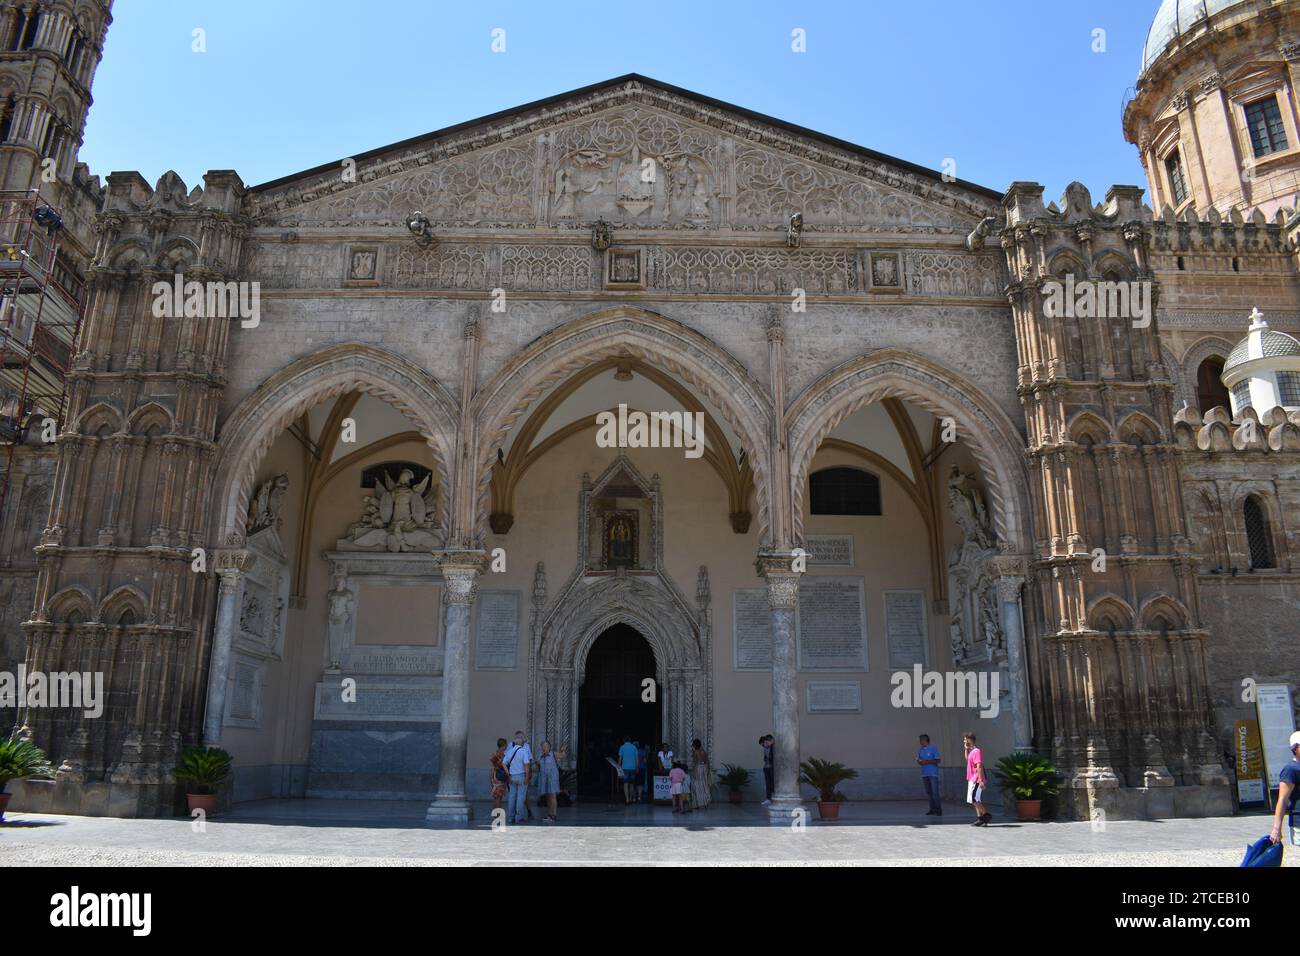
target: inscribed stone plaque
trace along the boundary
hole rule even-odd
[[[889,656],[889,668],[894,671],[911,669],[914,664],[928,665],[928,649],[926,616],[923,592],[918,590],[885,590],[884,595],[885,621]]]
[[[859,577],[805,577],[800,581],[798,634],[799,670],[867,670],[866,617],[863,579]]]
[[[857,681],[810,681],[806,686],[807,713],[812,714],[837,713],[862,713],[861,684]]]
[[[807,548],[809,565],[853,567],[854,562],[854,543],[852,534],[809,534],[805,536]]]
[[[772,665],[772,650],[771,619],[766,589],[739,589],[733,592],[733,649],[735,670],[770,670]]]
[[[517,590],[480,591],[477,603],[476,650],[475,670],[516,670],[518,665],[519,624],[520,618],[521,592]]]
[[[314,720],[395,721],[437,722],[441,715],[441,688],[433,678],[424,682],[396,683],[364,678],[358,680],[351,694],[344,696],[337,684],[317,683]]]

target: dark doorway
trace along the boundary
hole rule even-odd
[[[584,681],[579,694],[578,733],[578,786],[580,792],[593,796],[609,795],[611,769],[605,757],[615,758],[625,735],[648,746],[652,755],[659,741],[661,718],[658,687],[653,702],[643,702],[643,680],[656,677],[654,654],[649,644],[637,630],[625,624],[617,624],[604,631],[593,644],[587,656]]]

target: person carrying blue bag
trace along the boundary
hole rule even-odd
[[[1282,846],[1284,833],[1289,831],[1289,841],[1291,846],[1300,846],[1300,773],[1300,731],[1296,731],[1288,738],[1292,759],[1279,773],[1279,793],[1273,825],[1269,838],[1270,843]]]

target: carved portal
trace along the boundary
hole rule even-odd
[[[657,476],[647,479],[621,454],[595,481],[585,475],[580,495],[577,568],[548,608],[544,573],[539,566],[534,594],[534,620],[530,663],[529,728],[534,740],[549,739],[557,746],[567,743],[572,753],[577,742],[578,701],[588,652],[602,632],[620,622],[636,629],[650,644],[656,661],[654,678],[664,714],[661,734],[680,753],[698,736],[711,748],[712,692],[707,573],[702,570],[694,603],[683,593],[663,569],[662,505]],[[608,569],[601,543],[610,530],[635,517],[637,564]]]

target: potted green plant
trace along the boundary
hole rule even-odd
[[[1057,770],[1048,758],[1029,752],[1018,752],[1001,757],[995,767],[995,777],[1002,788],[1014,798],[1017,816],[1020,821],[1037,821],[1041,819],[1043,798],[1057,795],[1059,788],[1060,778]]]
[[[742,802],[742,790],[749,782],[751,774],[746,768],[737,765],[724,763],[722,771],[718,771],[718,779],[720,784],[728,788],[729,802],[738,804]]]
[[[199,747],[183,749],[172,775],[179,781],[186,784],[187,801],[190,812],[200,809],[210,816],[215,810],[218,788],[230,776],[232,759],[230,754],[221,748],[211,747]]]
[[[817,790],[819,814],[822,819],[838,819],[839,804],[847,798],[837,788],[840,783],[857,778],[857,771],[836,762],[823,761],[817,758],[810,758],[800,764],[800,782],[805,783]]]
[[[42,749],[30,740],[15,734],[7,740],[0,743],[0,821],[4,821],[4,814],[12,795],[5,791],[10,780],[51,779],[54,775],[54,770]]]

